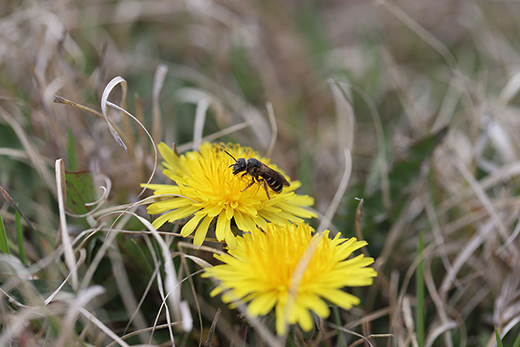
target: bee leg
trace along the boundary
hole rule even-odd
[[[270,195],[268,191],[268,186],[266,181],[264,180],[266,179],[262,179],[263,185],[268,198],[269,199],[270,199]]]
[[[240,192],[243,192],[249,188],[255,183],[255,179],[253,178],[246,188],[245,188]]]

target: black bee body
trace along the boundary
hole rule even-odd
[[[265,164],[254,158],[249,158],[246,162],[246,158],[235,159],[231,154],[225,151],[231,157],[237,161],[229,167],[233,167],[233,174],[236,175],[241,172],[243,172],[242,177],[248,174],[252,177],[252,181],[250,183],[244,190],[244,191],[250,187],[256,182],[260,183],[263,182],[266,193],[270,200],[270,196],[268,190],[269,187],[278,194],[282,191],[284,186],[290,186],[290,184],[282,174],[270,168]]]

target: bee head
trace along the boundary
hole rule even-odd
[[[245,171],[247,167],[247,163],[245,159],[243,158],[239,158],[238,160],[232,155],[224,149],[223,149],[226,154],[230,156],[236,162],[228,167],[233,167],[233,174],[235,175],[240,172]]]

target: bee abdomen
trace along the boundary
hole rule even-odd
[[[271,189],[276,192],[279,193],[282,191],[283,185],[283,184],[275,180],[274,178],[270,177],[264,177],[265,180]]]

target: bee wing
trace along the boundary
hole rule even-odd
[[[272,177],[275,181],[279,182],[284,186],[290,186],[290,184],[281,173],[275,170],[270,168],[266,165],[264,164],[261,171],[262,171],[262,175],[265,176]]]

